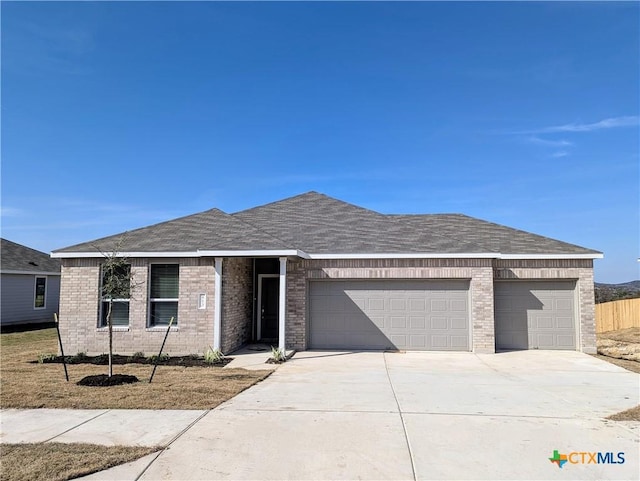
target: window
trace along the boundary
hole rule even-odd
[[[101,303],[99,327],[107,327],[108,323],[107,319],[109,312],[109,308],[110,300],[112,308],[111,317],[113,326],[129,326],[129,320],[130,289],[131,271],[131,265],[117,265],[115,266],[103,266],[101,280]]]
[[[44,309],[46,306],[46,284],[47,278],[45,277],[36,276],[35,279],[34,302],[34,309]]]
[[[149,321],[149,326],[165,326],[169,324],[171,317],[173,317],[174,321],[173,325],[177,325],[178,319],[179,276],[179,266],[176,264],[152,264],[150,267],[150,298]]]

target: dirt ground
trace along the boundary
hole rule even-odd
[[[640,328],[633,328],[608,332],[597,334],[597,346],[598,354],[609,357],[624,360],[632,361],[640,363]]]

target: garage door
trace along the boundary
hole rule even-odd
[[[420,281],[380,280],[376,281],[315,281],[310,283],[309,301],[310,317],[310,347],[330,349],[396,349],[419,350],[470,350],[469,332],[468,281]]]
[[[576,335],[574,303],[575,282],[521,281],[503,281],[495,283],[495,325],[497,349],[557,349],[574,350],[576,345]]]

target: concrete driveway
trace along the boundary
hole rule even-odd
[[[396,479],[638,479],[639,423],[608,422],[602,418],[640,403],[640,376],[584,354],[573,352],[527,351],[488,355],[464,353],[390,353],[370,352],[348,353],[308,351],[298,354],[266,380],[210,412],[165,450],[146,470],[140,479]],[[587,464],[591,457],[584,454],[585,463],[567,463],[561,468],[549,460],[556,450],[561,454],[601,452],[624,456],[624,464]],[[581,461],[582,455],[571,456],[571,461]]]

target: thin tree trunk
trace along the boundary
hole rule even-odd
[[[112,317],[112,308],[113,300],[110,299],[108,306],[107,320],[108,326],[109,347],[108,362],[108,376],[112,378],[113,372],[112,360],[113,342]]]

